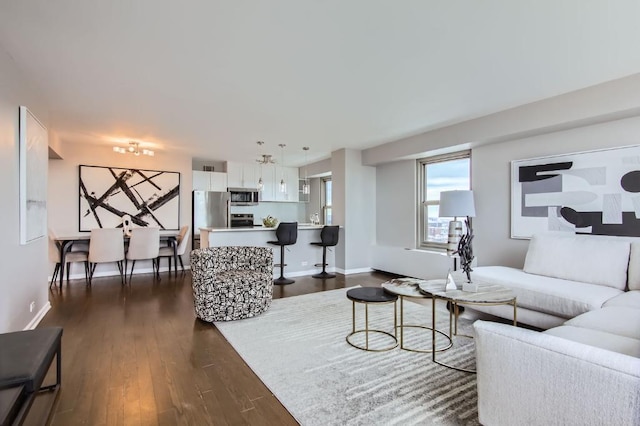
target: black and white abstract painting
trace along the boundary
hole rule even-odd
[[[541,158],[511,161],[511,238],[530,238],[534,233],[556,231],[585,234],[640,237],[640,145],[570,154]]]
[[[105,228],[122,227],[122,216],[130,215],[133,227],[158,227],[165,230],[179,230],[180,198],[180,173],[175,172],[80,165],[79,170],[79,231],[89,231],[94,228]]]

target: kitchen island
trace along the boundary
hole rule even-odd
[[[287,251],[285,257],[287,265],[285,269],[285,276],[291,277],[311,275],[319,272],[323,268],[313,266],[322,263],[322,247],[311,245],[310,242],[319,242],[322,225],[300,224],[298,228],[298,237],[295,245],[285,246]],[[200,237],[201,247],[234,246],[249,246],[270,247],[274,249],[274,264],[280,263],[279,246],[271,245],[266,242],[277,240],[275,233],[275,228],[257,226],[252,228],[200,228]],[[333,272],[335,268],[335,247],[329,247],[327,254],[327,271]],[[280,276],[279,268],[274,268],[274,276]],[[343,244],[342,229],[338,246]]]

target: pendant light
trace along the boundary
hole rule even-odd
[[[264,183],[262,177],[262,166],[264,162],[260,160],[256,160],[260,165],[260,173],[259,178],[257,183],[257,187],[258,191],[263,191],[264,187]],[[264,143],[264,141],[257,141],[258,149],[258,155],[260,156],[262,150],[262,146]],[[263,155],[263,159],[264,161],[264,157]]]
[[[309,147],[303,147],[303,149],[305,153],[305,171],[304,182],[302,188],[302,193],[305,194],[309,194],[310,192],[310,187],[307,174],[308,164],[308,159],[307,155],[308,153]]]
[[[287,185],[284,179],[284,150],[285,144],[278,144],[281,149],[281,171],[280,192],[282,193],[286,193],[287,191]]]

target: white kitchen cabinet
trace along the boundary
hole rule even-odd
[[[287,201],[294,202],[299,202],[299,196],[298,187],[299,173],[298,168],[293,167],[285,168],[285,177],[287,184]]]
[[[257,188],[258,182],[261,176],[263,183],[263,189],[260,194],[260,201],[271,202],[299,202],[298,175],[298,168],[292,167],[284,167],[272,164],[266,165],[232,162],[227,162],[227,186],[231,188]],[[280,192],[280,182],[283,178],[288,187],[285,193]]]
[[[275,187],[274,201],[289,202],[296,202],[299,200],[298,193],[298,168],[277,166],[275,168],[275,181],[273,186]],[[283,179],[286,184],[286,192],[280,192],[280,184]]]
[[[227,173],[198,171],[193,170],[192,173],[192,182],[193,190],[212,191],[219,191],[223,192],[227,190]]]
[[[263,165],[261,170],[261,172],[259,168],[258,175],[258,180],[261,176],[263,180],[263,189],[260,194],[260,201],[277,201],[276,196],[278,189],[276,182],[276,169],[274,165]]]
[[[256,188],[259,177],[257,171],[258,165],[250,163],[230,162],[230,161],[226,163],[227,171],[227,179],[228,187],[235,188]]]

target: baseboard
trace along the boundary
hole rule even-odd
[[[374,270],[373,269],[369,267],[364,267],[366,268],[361,268],[349,269],[345,270],[340,268],[336,268],[334,272],[340,273],[344,275],[356,274],[361,273],[371,272]]]
[[[42,307],[40,311],[38,311],[34,317],[27,325],[23,330],[31,330],[36,328],[39,323],[44,317],[49,310],[51,309],[51,305],[49,301],[47,301],[45,305]]]
[[[285,277],[296,277],[307,276],[319,273],[322,270],[319,268],[312,269],[301,271],[294,271],[290,272],[285,269]],[[280,277],[280,272],[279,268],[275,268],[273,273],[274,279]],[[329,267],[325,270],[330,273],[336,272],[335,268]]]
[[[93,276],[94,278],[101,277],[115,276],[119,276],[119,270],[110,270],[108,271],[96,271]],[[153,268],[136,268],[133,275],[154,273]],[[84,273],[72,273],[69,279],[85,279]],[[168,266],[160,267],[160,272],[169,272]],[[190,269],[190,265],[185,265],[184,267],[185,271]],[[52,276],[48,276],[48,281],[51,281]],[[178,272],[182,268],[178,267]],[[173,268],[171,270],[173,273]],[[57,280],[60,278],[58,276]]]

